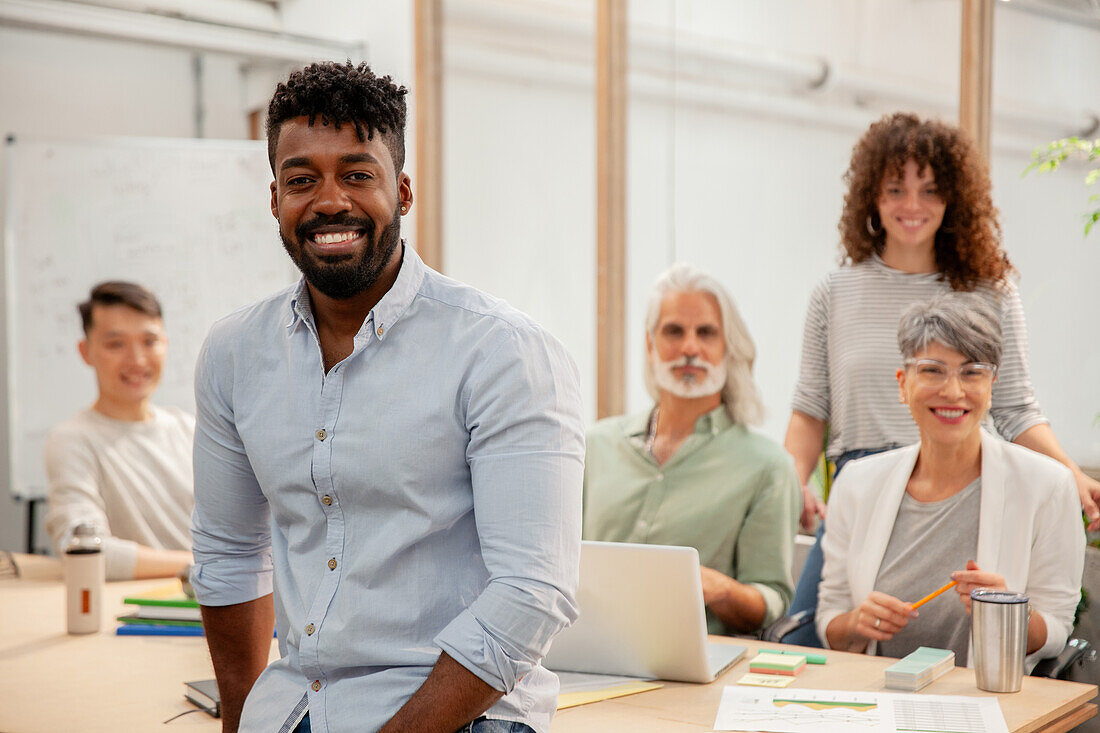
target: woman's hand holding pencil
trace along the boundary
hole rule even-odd
[[[910,605],[890,595],[874,590],[854,612],[855,626],[853,630],[861,637],[878,641],[885,641],[890,639],[918,615]]]
[[[984,588],[1000,590],[1006,590],[1007,586],[1003,576],[995,573],[982,571],[975,561],[968,561],[964,571],[955,571],[950,575],[956,584],[955,588],[968,613],[971,611],[971,601],[970,594],[973,589]]]
[[[982,571],[974,561],[968,561],[965,571],[953,571],[950,582],[917,601],[910,604],[884,593],[873,591],[851,615],[853,626],[851,630],[854,634],[864,638],[879,641],[889,640],[913,619],[919,616],[917,609],[954,587],[966,608],[970,613],[970,591],[976,588],[1006,589],[1004,577],[997,574]]]

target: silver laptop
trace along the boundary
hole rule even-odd
[[[740,645],[708,643],[697,550],[688,547],[583,541],[580,556],[580,576],[577,598],[580,614],[578,621],[555,638],[543,664],[549,670],[626,676],[689,682],[710,682],[740,658],[747,650]]]

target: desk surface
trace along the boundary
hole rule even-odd
[[[0,730],[24,733],[69,730],[96,732],[169,730],[161,724],[173,715],[196,709],[183,699],[183,681],[214,676],[203,637],[117,637],[113,617],[123,612],[121,598],[164,584],[163,580],[108,584],[104,630],[97,634],[71,637],[65,633],[63,590],[56,561],[17,554],[23,574],[19,580],[0,580]],[[601,730],[683,733],[711,730],[724,685],[734,684],[748,669],[743,659],[715,683],[704,685],[667,683],[659,690],[559,711],[552,726],[554,733],[577,733]],[[1042,730],[1052,733],[1065,730],[1096,714],[1096,686],[1026,677],[1021,693],[998,695],[1009,730],[1020,733]],[[827,666],[808,665],[791,688],[883,691],[883,671],[893,660],[830,651]],[[990,695],[976,689],[972,670],[957,668],[922,691],[935,694]],[[199,711],[171,721],[170,728],[219,731],[219,722]],[[774,645],[736,639],[753,650]],[[278,656],[273,642],[272,659]]]

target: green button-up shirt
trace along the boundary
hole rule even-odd
[[[732,422],[722,405],[697,419],[694,431],[664,465],[659,466],[645,447],[649,413],[605,419],[588,430],[585,467],[583,535],[585,539],[696,547],[702,563],[760,591],[766,603],[765,626],[781,616],[790,602],[792,591],[790,569],[801,495],[792,459],[777,443]],[[707,614],[709,633],[730,633],[708,609]]]

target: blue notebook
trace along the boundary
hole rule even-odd
[[[155,636],[204,636],[204,629],[200,626],[183,626],[144,624],[122,624],[116,630],[116,635]]]

